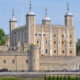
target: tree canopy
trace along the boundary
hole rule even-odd
[[[79,39],[76,45],[76,49],[77,53],[80,53],[80,39]]]
[[[1,46],[5,44],[6,39],[5,38],[5,33],[2,28],[1,30],[0,28],[0,44]]]

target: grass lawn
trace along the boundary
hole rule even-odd
[[[70,75],[72,76],[67,75],[69,76],[59,76],[61,75],[58,76],[54,75],[56,76],[52,76],[48,75],[44,77],[41,77],[37,78],[39,77],[33,78],[20,78],[9,76],[0,77],[0,80],[80,80],[80,76],[78,74],[77,78],[74,74],[74,76]]]

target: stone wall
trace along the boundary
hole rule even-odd
[[[55,57],[45,56],[47,57],[42,56],[41,58],[40,56],[40,70],[65,70],[63,69],[71,70],[80,69],[79,65],[80,61],[80,57],[79,56],[77,57]]]
[[[27,71],[34,68],[34,70],[44,71],[44,70],[48,71],[49,70],[65,70],[63,69],[72,70],[80,69],[80,57],[79,56],[75,57],[64,57],[58,56],[60,57],[46,56],[41,56],[40,57],[38,56],[37,58],[36,54],[38,53],[34,53],[34,54],[32,53],[33,54],[32,56],[27,53],[23,53],[17,52],[13,51],[15,52],[1,52],[0,55],[0,69],[7,69],[13,71],[20,71],[24,70]],[[39,61],[40,62],[37,61],[38,59]],[[33,63],[31,63],[32,61]],[[33,66],[31,65],[33,64]],[[33,68],[30,68],[31,67]],[[35,54],[35,56],[34,55]]]
[[[18,54],[12,53],[7,53],[9,54],[5,53],[0,53],[0,69],[7,69],[13,71],[19,71],[23,70],[27,71],[28,69],[28,58],[27,54],[26,54],[22,53],[24,54],[20,53],[16,53]]]

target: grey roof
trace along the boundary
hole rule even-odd
[[[12,21],[17,21],[17,20],[14,16],[9,20]]]
[[[69,12],[68,12],[64,15],[67,16],[74,16]]]
[[[29,15],[34,16],[35,15],[34,12],[30,11],[26,14]]]
[[[52,20],[47,16],[45,16],[43,20]]]

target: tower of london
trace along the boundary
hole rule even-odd
[[[73,22],[73,16],[70,12],[69,8],[69,4],[68,3],[67,10],[67,11],[64,16],[64,25],[55,25],[51,23],[51,19],[48,16],[47,11],[47,7],[45,10],[45,15],[42,21],[42,24],[36,24],[35,21],[36,14],[32,11],[31,2],[30,3],[30,7],[29,11],[26,15],[26,24],[22,26],[17,27],[17,20],[14,15],[14,9],[13,12],[12,17],[9,22],[10,30],[10,44],[9,51],[4,52],[1,54],[0,55],[0,62],[2,66],[0,66],[0,69],[5,68],[6,68],[13,71],[19,71],[23,70],[28,71],[37,71],[58,70],[62,70],[66,69],[69,70],[73,70],[80,69],[80,57],[78,56],[76,56],[76,45],[75,32],[75,28]]]
[[[30,9],[26,16],[26,24],[24,26],[18,27],[17,26],[17,21],[15,17],[14,16],[14,12],[12,18],[10,21],[10,45],[13,49],[17,49],[18,51],[22,50],[20,51],[24,50],[22,51],[28,50],[26,46],[27,44],[30,45],[32,44],[35,45],[39,46],[41,55],[48,56],[76,56],[76,47],[75,34],[75,30],[73,22],[73,15],[69,12],[69,8],[67,11],[64,17],[65,22],[64,25],[57,25],[51,24],[51,19],[48,17],[47,12],[47,8],[45,11],[45,16],[43,20],[42,19],[42,24],[36,24],[35,21],[35,15],[33,11],[32,13],[32,9],[30,4]]]

